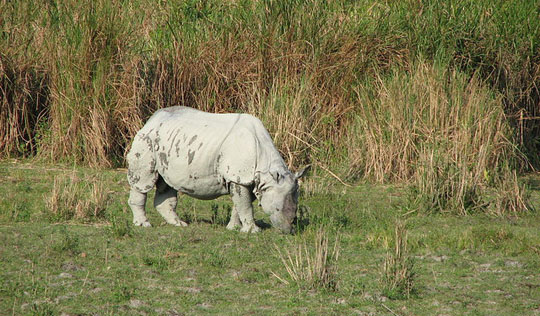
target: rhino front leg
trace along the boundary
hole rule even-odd
[[[137,190],[132,188],[130,192],[130,197],[129,195],[128,203],[132,211],[133,215],[133,222],[135,226],[151,227],[151,225],[146,217],[145,211],[145,207],[147,195],[146,193],[142,193]]]
[[[187,223],[181,221],[175,211],[177,204],[177,191],[164,182],[164,180],[159,176],[156,186],[156,194],[154,200],[154,205],[157,210],[167,223],[177,226],[187,226]]]
[[[230,230],[234,230],[240,227],[241,226],[241,222],[236,207],[233,207],[231,214],[230,220],[226,228]]]
[[[249,188],[235,183],[231,183],[231,187],[230,192],[234,206],[231,216],[231,222],[234,218],[234,213],[237,213],[238,218],[242,225],[241,232],[258,232],[261,230],[255,223],[253,216],[253,211],[251,195]]]

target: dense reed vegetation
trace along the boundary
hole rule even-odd
[[[72,161],[97,166],[121,166],[132,136],[155,109],[173,105],[183,105],[215,112],[243,111],[261,117],[284,156],[293,167],[310,162],[351,178],[365,177],[379,181],[412,181],[426,208],[464,213],[497,205],[513,205],[516,211],[526,208],[520,196],[499,192],[522,192],[514,172],[535,162],[540,145],[540,120],[530,119],[540,116],[540,3],[536,1],[376,1],[318,1],[298,0],[276,1],[151,1],[0,1],[0,156],[33,156],[50,161]],[[485,197],[489,187],[497,192]]]

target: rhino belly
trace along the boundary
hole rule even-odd
[[[226,186],[216,177],[199,177],[195,175],[191,175],[180,177],[177,174],[172,176],[164,177],[164,180],[172,187],[178,191],[195,198],[205,200],[210,200],[229,193],[228,192]]]
[[[228,193],[227,187],[222,177],[215,173],[215,172],[211,166],[201,165],[192,166],[181,159],[176,159],[172,158],[168,163],[167,167],[161,166],[161,162],[157,162],[157,168],[159,173],[167,184],[176,190],[185,194],[196,198],[205,200],[214,199]]]

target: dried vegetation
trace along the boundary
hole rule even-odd
[[[397,222],[395,228],[394,252],[388,252],[384,262],[381,281],[383,294],[393,299],[405,298],[409,298],[415,289],[415,275],[413,258],[409,255],[409,251],[407,243],[407,231],[404,224]]]
[[[337,262],[339,258],[339,235],[336,235],[336,239],[333,246],[329,246],[328,234],[322,227],[315,233],[314,244],[310,245],[305,241],[299,243],[290,250],[285,250],[283,253],[276,244],[276,251],[289,277],[280,276],[272,271],[271,273],[284,284],[294,284],[300,288],[309,289],[316,289],[337,290],[338,282]]]
[[[510,206],[512,214],[524,211],[521,188],[517,182],[500,185],[502,181],[537,159],[540,74],[540,20],[533,2],[510,3],[483,1],[466,3],[457,1],[391,2],[243,1],[132,1],[128,3],[103,1],[0,1],[0,156],[34,156],[50,161],[73,161],[94,166],[120,166],[134,134],[153,111],[164,106],[183,105],[214,112],[246,111],[261,117],[291,167],[314,162],[350,179],[364,177],[378,181],[412,181],[424,208],[465,214],[477,209]],[[491,203],[493,194],[502,198]]]
[[[75,172],[68,177],[62,176],[55,177],[51,192],[45,196],[46,200],[46,210],[53,219],[59,221],[72,219],[85,220],[93,220],[103,218],[110,199],[109,194],[105,189],[103,179],[93,178],[90,177],[82,179],[77,176]]]

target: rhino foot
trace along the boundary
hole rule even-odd
[[[241,227],[240,223],[229,222],[229,224],[225,227],[229,230],[236,230]]]
[[[134,226],[150,227],[151,227],[151,224],[147,221],[142,222],[136,221],[133,222]]]
[[[178,227],[186,227],[189,225],[185,222],[180,220],[177,221],[173,223],[169,223],[171,224]]]
[[[261,227],[260,229],[256,224],[253,223],[253,224],[245,226],[244,226],[239,230],[242,232],[246,232],[257,233],[261,231]]]

